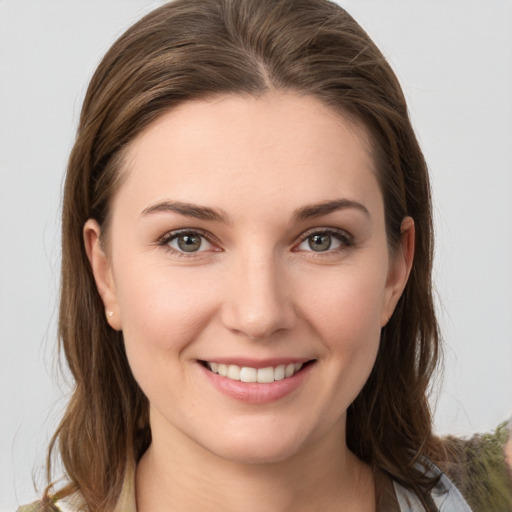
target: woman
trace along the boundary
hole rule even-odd
[[[128,30],[110,49],[92,79],[84,103],[77,138],[69,162],[63,205],[63,245],[60,337],[77,386],[49,450],[58,445],[69,482],[63,487],[47,490],[38,510],[257,510],[470,510],[462,496],[435,464],[443,466],[446,454],[433,434],[426,392],[441,352],[431,292],[432,230],[428,174],[397,79],[374,43],[345,11],[326,0],[182,0],[160,7]]]

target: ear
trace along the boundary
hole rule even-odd
[[[105,307],[105,312],[107,321],[112,328],[116,330],[121,330],[120,310],[118,305],[115,284],[110,260],[105,252],[101,242],[101,229],[97,221],[93,219],[88,219],[84,226],[83,233],[86,252],[94,275],[96,286]]]
[[[381,320],[381,327],[387,324],[390,319],[407,283],[411,270],[414,258],[415,238],[415,226],[412,217],[405,217],[401,225],[401,238],[400,245],[391,257],[389,270],[386,284],[385,299],[383,305]]]

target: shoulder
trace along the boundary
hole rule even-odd
[[[439,476],[438,482],[431,492],[431,498],[436,507],[439,512],[472,512],[472,510],[457,488],[449,479],[449,478],[436,467],[432,466],[431,472]],[[416,494],[405,488],[396,482],[393,482],[401,512],[414,512],[424,509]]]
[[[19,507],[16,512],[40,512],[44,511],[61,512],[87,512],[88,510],[83,501],[79,493],[75,493],[75,494],[59,500],[49,506],[43,508],[43,504],[41,501],[37,501],[30,504]]]
[[[444,470],[470,504],[474,512],[486,512],[490,510],[512,510],[512,473],[507,467],[505,456],[505,445],[509,437],[505,422],[493,432],[475,435],[468,439],[463,439],[455,437],[448,437],[444,440],[450,461]]]
[[[26,505],[20,506],[17,510],[16,512],[38,512],[41,508],[41,503],[39,502],[33,502],[33,503]]]
[[[76,486],[68,485],[64,490],[59,491],[60,495],[66,493],[64,497],[56,499],[54,498],[52,503],[43,505],[43,501],[38,501],[18,508],[17,512],[91,512],[85,501],[80,491],[76,490]],[[111,512],[136,512],[135,487],[135,463],[128,463],[126,468],[125,479],[117,502]]]

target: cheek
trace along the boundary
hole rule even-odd
[[[186,270],[179,272],[170,272],[168,268],[146,266],[142,267],[132,263],[118,266],[117,282],[121,284],[117,290],[117,294],[120,310],[124,340],[129,360],[133,370],[143,371],[145,367],[153,372],[154,365],[174,363],[179,365],[181,355],[208,323],[216,310],[215,295],[211,286],[200,277],[200,272],[191,273]],[[134,270],[144,268],[143,274]]]
[[[345,410],[356,397],[364,385],[374,365],[380,342],[380,323],[385,287],[385,273],[373,271],[366,267],[364,271],[359,272],[356,268],[337,273],[323,282],[317,279],[315,286],[310,287],[309,297],[304,307],[304,314],[313,333],[318,333],[327,353],[326,364],[329,368],[328,376],[335,381],[333,401],[339,403],[339,410]]]
[[[385,298],[385,291],[386,273],[382,265],[375,264],[372,269],[371,265],[347,267],[342,269],[336,269],[324,275],[311,275],[308,279],[308,283],[295,293],[300,297],[304,297],[302,307],[311,324],[329,339],[338,339],[343,342],[360,344],[366,333],[371,334],[380,333],[380,320]]]

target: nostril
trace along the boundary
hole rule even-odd
[[[255,341],[268,339],[277,332],[292,329],[296,324],[296,313],[292,303],[283,293],[282,278],[277,275],[277,271],[272,265],[264,271],[256,269],[257,265],[249,265],[250,261],[243,266],[243,276],[239,274],[232,276],[227,288],[229,293],[227,300],[222,305],[221,319],[225,327],[234,332],[242,334],[250,340]]]

